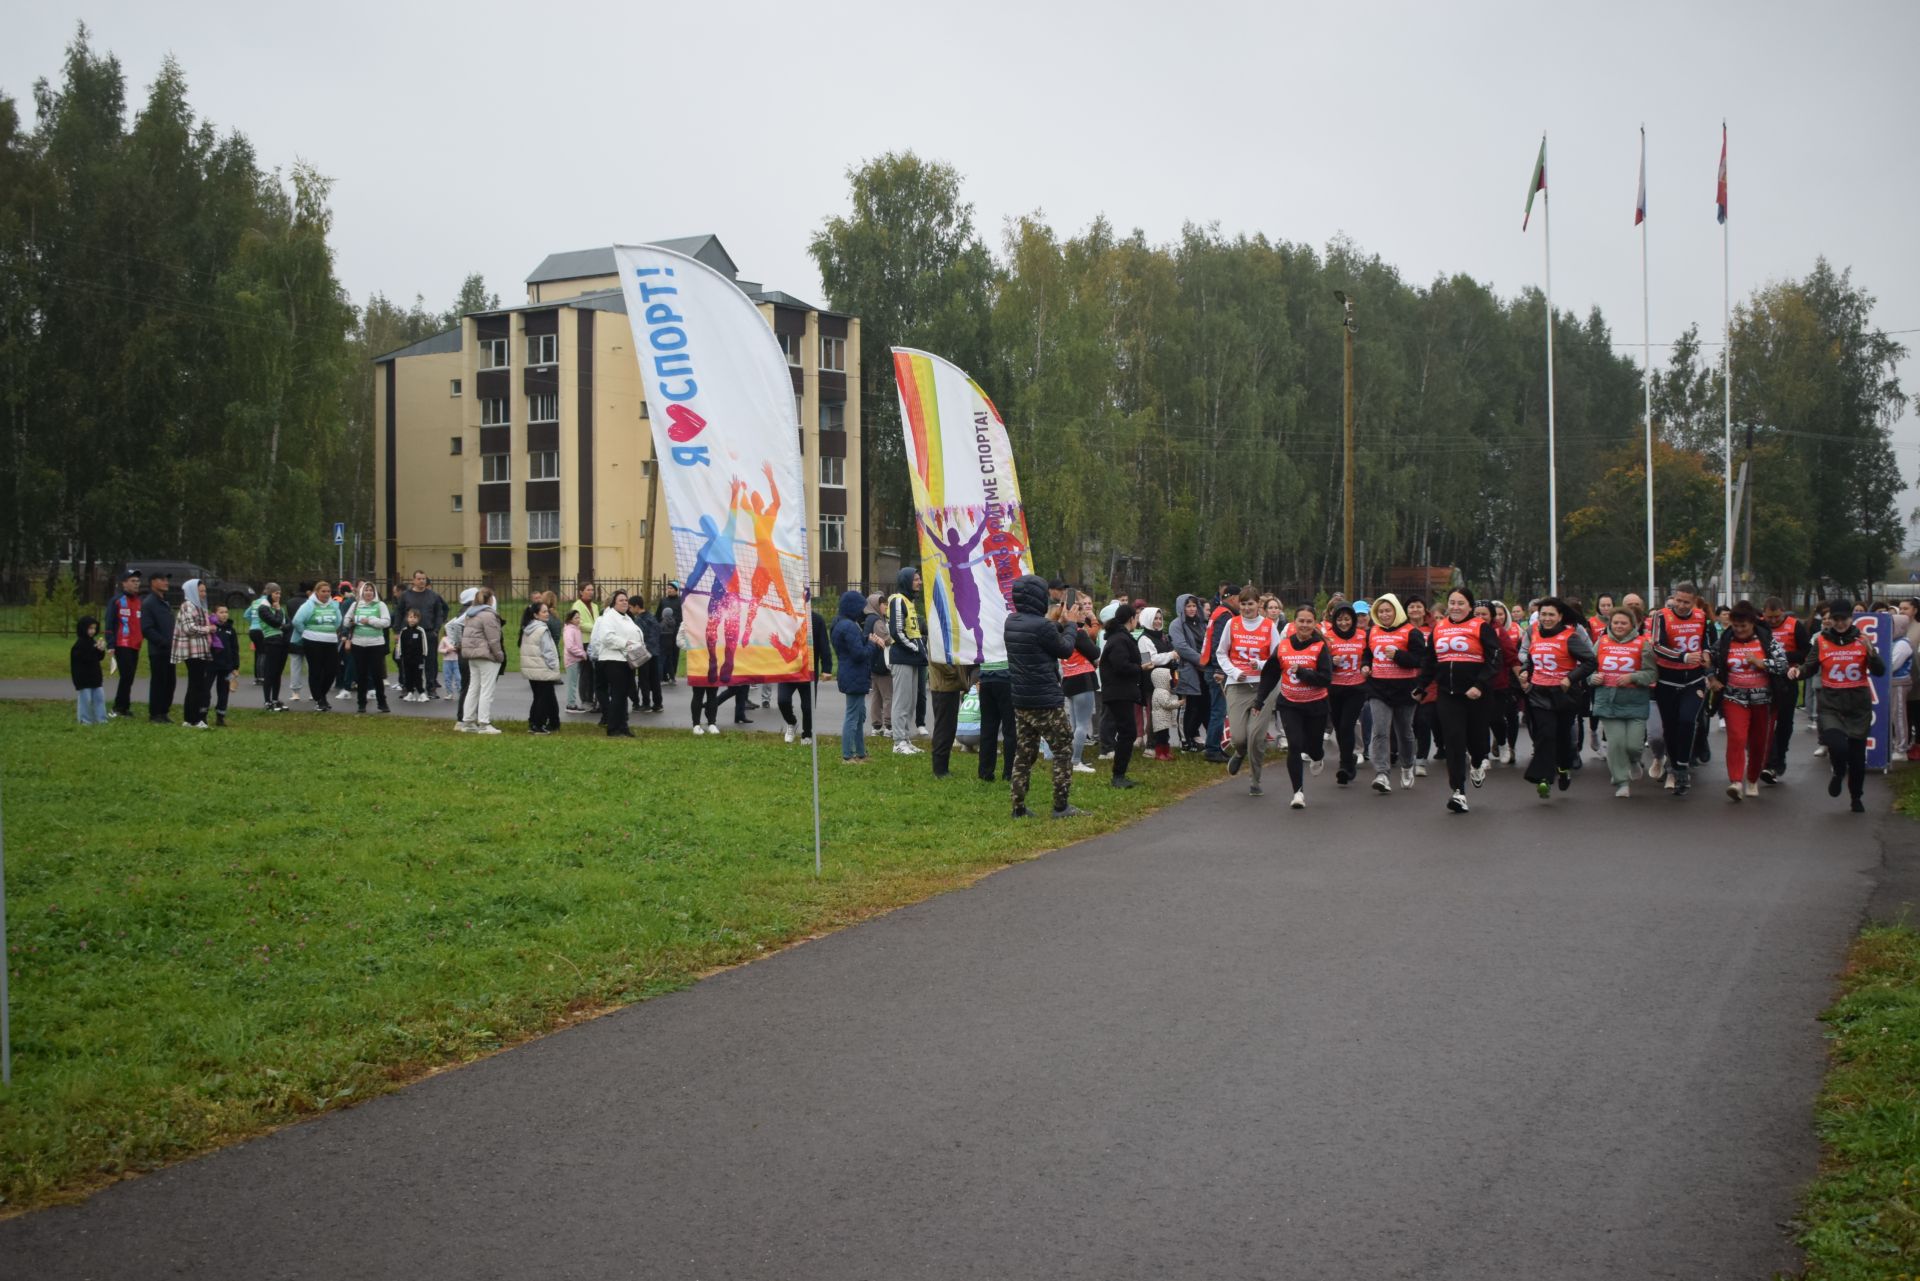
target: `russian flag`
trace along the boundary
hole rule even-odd
[[[1642,144],[1639,173],[1639,182],[1634,225],[1639,226],[1645,221],[1647,204],[1646,199],[1645,165],[1646,157],[1646,143],[1644,126],[1641,130],[1641,140]]]
[[[1723,121],[1723,144],[1719,163],[1716,200],[1717,204],[1717,219],[1720,224],[1726,224],[1728,211],[1727,170],[1727,127]]]

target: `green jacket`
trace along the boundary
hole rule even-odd
[[[1641,664],[1638,670],[1629,675],[1627,684],[1615,686],[1599,684],[1604,674],[1598,671],[1588,678],[1593,690],[1592,718],[1599,719],[1641,720],[1648,719],[1651,689],[1657,681],[1658,674],[1650,643],[1643,637],[1641,649]]]

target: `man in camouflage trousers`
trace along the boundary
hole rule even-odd
[[[1033,816],[1025,804],[1033,765],[1043,740],[1051,751],[1054,789],[1052,815],[1056,820],[1084,814],[1070,803],[1072,734],[1060,673],[1060,661],[1077,651],[1092,661],[1098,652],[1087,629],[1092,623],[1091,604],[1080,596],[1071,607],[1050,604],[1046,580],[1027,574],[1014,582],[1009,593],[1013,609],[1006,619],[1004,634],[1016,730],[1016,748],[1010,774],[1013,818],[1021,819]]]

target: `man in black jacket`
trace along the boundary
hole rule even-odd
[[[429,655],[433,654],[449,612],[444,598],[432,588],[426,572],[417,570],[412,574],[410,586],[400,593],[392,617],[395,629],[403,628],[408,610],[419,612],[420,626],[426,633]],[[439,692],[439,663],[428,660],[425,669],[427,685],[426,692],[430,699]]]
[[[1800,687],[1798,681],[1780,677],[1774,681],[1772,692],[1773,712],[1772,737],[1766,768],[1761,771],[1761,780],[1771,786],[1786,773],[1786,761]],[[1789,669],[1801,666],[1811,638],[1807,624],[1787,613],[1784,600],[1776,596],[1766,598],[1763,608],[1763,621],[1771,637],[1779,642],[1786,654]]]
[[[157,724],[171,723],[170,713],[175,691],[177,671],[172,659],[174,613],[167,599],[169,576],[162,571],[149,576],[149,594],[142,603],[140,613],[142,634],[148,650],[150,674],[149,679],[149,720]]]
[[[1052,754],[1053,818],[1067,818],[1085,813],[1070,803],[1072,728],[1067,712],[1058,663],[1077,649],[1090,660],[1097,656],[1091,637],[1080,630],[1092,622],[1090,605],[1082,607],[1079,618],[1055,622],[1050,616],[1047,581],[1034,574],[1018,578],[1011,587],[1012,612],[1006,619],[1004,633],[1016,728],[1016,749],[1011,775],[1012,816],[1017,819],[1032,817],[1025,803],[1032,767],[1043,740]]]

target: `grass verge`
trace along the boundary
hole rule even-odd
[[[1137,768],[1132,792],[1083,775],[1074,799],[1093,813],[1069,824],[1006,821],[1006,786],[975,781],[969,756],[951,781],[931,780],[925,758],[884,755],[853,769],[822,745],[825,875],[813,876],[807,752],[772,735],[744,733],[709,739],[643,730],[637,742],[611,740],[576,725],[554,738],[457,736],[446,721],[232,712],[233,729],[200,733],[128,720],[82,729],[64,704],[0,703],[16,1085],[0,1096],[0,1213],[46,1203],[320,1110],[372,1097],[444,1064],[462,1062],[599,1011],[684,985],[702,973],[965,883],[1002,865],[1120,826],[1218,777],[1194,758]]]
[[[70,679],[69,653],[74,643],[73,635],[53,635],[9,632],[0,634],[0,680],[15,679]]]
[[[1815,1113],[1824,1149],[1822,1171],[1806,1193],[1799,1242],[1807,1252],[1806,1281],[1910,1281],[1920,1273],[1920,932],[1909,923],[1871,925],[1859,935],[1850,954],[1839,999],[1822,1017],[1829,1029],[1830,1067]],[[1920,819],[1920,770],[1906,768],[1895,775],[1896,809]]]

